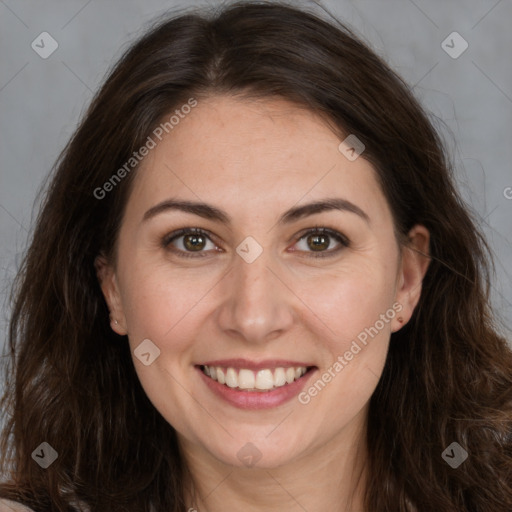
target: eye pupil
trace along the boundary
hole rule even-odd
[[[310,248],[315,251],[321,251],[328,248],[329,244],[329,237],[321,234],[320,235],[316,234],[312,235],[310,235],[307,240],[309,245],[310,241],[314,245],[310,245]]]
[[[203,236],[201,235],[194,234],[190,234],[185,236],[184,237],[184,244],[187,249],[194,251],[198,251],[204,248],[205,241]]]

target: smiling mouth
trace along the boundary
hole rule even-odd
[[[224,367],[201,365],[200,368],[205,375],[215,381],[228,387],[242,391],[255,392],[267,392],[288,385],[301,378],[310,371],[315,368],[314,366],[280,367],[269,369],[262,369],[255,371],[243,368]]]

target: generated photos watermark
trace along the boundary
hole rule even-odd
[[[355,339],[353,340],[349,350],[345,351],[343,355],[339,355],[333,364],[327,370],[323,372],[319,379],[306,390],[302,392],[297,396],[300,403],[305,405],[309,403],[313,397],[317,396],[320,391],[324,389],[326,385],[334,379],[362,349],[363,347],[367,345],[369,336],[373,339],[403,308],[402,304],[396,302],[384,313],[380,315],[379,320],[376,321],[373,326],[366,328],[357,335],[357,339],[363,346],[362,348]]]
[[[93,192],[94,197],[99,200],[103,199],[137,166],[162,139],[164,135],[170,133],[180,122],[180,120],[185,118],[198,103],[195,98],[189,98],[189,100],[178,109],[177,108],[167,121],[162,123],[153,130],[152,135],[148,136],[145,143],[138,150],[133,152],[131,157],[100,187],[95,188]]]

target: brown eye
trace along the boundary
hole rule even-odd
[[[168,235],[162,240],[162,247],[176,254],[180,257],[201,257],[208,256],[211,250],[216,250],[217,246],[212,242],[209,234],[205,231],[198,228],[187,228],[179,230]],[[208,242],[212,246],[208,247]]]
[[[317,234],[307,236],[307,243],[310,248],[314,251],[322,251],[328,248],[330,243],[329,236],[321,234],[319,235]]]
[[[302,247],[297,248],[299,251],[303,251],[307,253],[318,253],[316,254],[309,254],[314,257],[325,257],[332,256],[341,251],[344,247],[348,247],[350,242],[345,236],[338,232],[327,228],[317,228],[308,230],[299,239],[298,244],[302,243]]]
[[[191,234],[183,236],[183,244],[187,250],[194,251],[199,251],[203,249],[205,245],[205,239],[202,235]]]

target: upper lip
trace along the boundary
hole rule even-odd
[[[297,361],[277,359],[270,359],[259,361],[257,362],[242,358],[235,358],[233,359],[229,359],[215,360],[202,363],[205,366],[223,367],[227,368],[229,367],[241,369],[247,369],[254,370],[267,369],[281,367],[285,368],[290,367],[311,367],[315,365]]]

